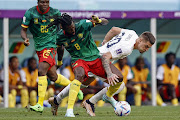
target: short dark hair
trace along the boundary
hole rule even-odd
[[[32,57],[28,59],[28,65],[31,61],[35,60],[36,62],[36,58]]]
[[[170,52],[166,54],[165,57],[166,62],[169,57],[170,56],[172,56],[170,55],[174,56],[175,59],[176,57],[175,53],[171,52]]]
[[[156,40],[152,33],[147,31],[145,32],[144,32],[139,36],[142,37],[145,41],[149,41],[152,45],[154,44]]]
[[[141,57],[136,58],[135,65],[136,67],[140,61],[143,61],[144,63],[144,58],[140,56]]]
[[[11,63],[15,57],[16,58],[18,59],[18,57],[17,56],[13,56],[9,58],[9,62]]]

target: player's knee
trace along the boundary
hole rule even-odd
[[[142,91],[140,86],[136,85],[134,87],[136,90],[137,91],[136,94],[141,94],[141,90]]]
[[[83,82],[84,76],[86,76],[80,73],[77,73],[75,76],[75,78],[81,82]]]
[[[28,90],[26,89],[22,89],[21,92],[21,96],[28,96]]]
[[[46,71],[42,69],[38,69],[38,76],[45,76],[47,72]]]
[[[37,96],[37,92],[34,90],[33,89],[30,93],[30,98],[35,98]]]
[[[50,80],[55,82],[57,80],[58,76],[59,75],[54,74],[56,75],[47,76],[51,79]]]

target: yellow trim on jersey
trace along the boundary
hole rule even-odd
[[[29,26],[22,24],[20,25],[24,28],[28,28]]]

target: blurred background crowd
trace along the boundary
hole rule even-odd
[[[122,73],[124,77],[124,81],[126,85],[125,89],[115,96],[115,100],[123,101],[127,100],[131,105],[141,106],[142,105],[149,105],[151,98],[151,89],[150,87],[151,85],[150,64],[145,57],[140,56],[136,58],[136,59],[134,64],[130,63],[128,58],[121,59],[115,62],[114,64]],[[37,84],[38,80],[37,59],[34,57],[27,58],[20,64],[18,56],[12,56],[9,60],[9,107],[16,107],[17,104],[22,107],[26,107],[28,104],[35,105],[37,101]],[[178,99],[180,99],[180,69],[176,61],[177,59],[175,53],[170,52],[165,55],[165,63],[159,63],[157,70],[157,86],[158,90],[156,98],[157,100],[157,105],[161,106],[165,106],[171,102],[174,106],[178,106]],[[96,80],[90,84],[88,88],[82,89],[84,96],[84,100],[88,99],[104,87],[109,85],[107,83],[103,83],[98,77]],[[71,61],[71,57],[65,57],[63,60],[63,65],[61,68],[57,69],[57,73],[60,73],[70,80],[72,81],[74,78],[74,74],[72,70]],[[44,102],[44,106],[49,107],[48,101],[47,103],[48,98],[58,94],[64,87],[57,85],[49,80],[48,81],[48,89],[46,93],[45,101]],[[0,86],[1,101],[2,103],[3,91],[3,83],[4,79],[3,68],[2,66],[0,73],[0,82],[1,88]],[[64,98],[59,106],[66,107],[67,102],[67,98]],[[98,101],[97,106],[101,107],[105,104],[103,101]],[[77,100],[78,103],[83,101]]]

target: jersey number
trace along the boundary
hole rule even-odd
[[[47,25],[41,25],[41,33],[47,33],[48,31],[48,29],[46,29]]]
[[[74,45],[78,51],[79,49],[80,51],[80,47],[78,43],[74,44]]]
[[[123,37],[125,33],[123,32],[121,36],[117,35],[111,40],[108,42],[107,47],[108,48],[109,48],[114,45],[121,41],[122,37],[122,35]]]

